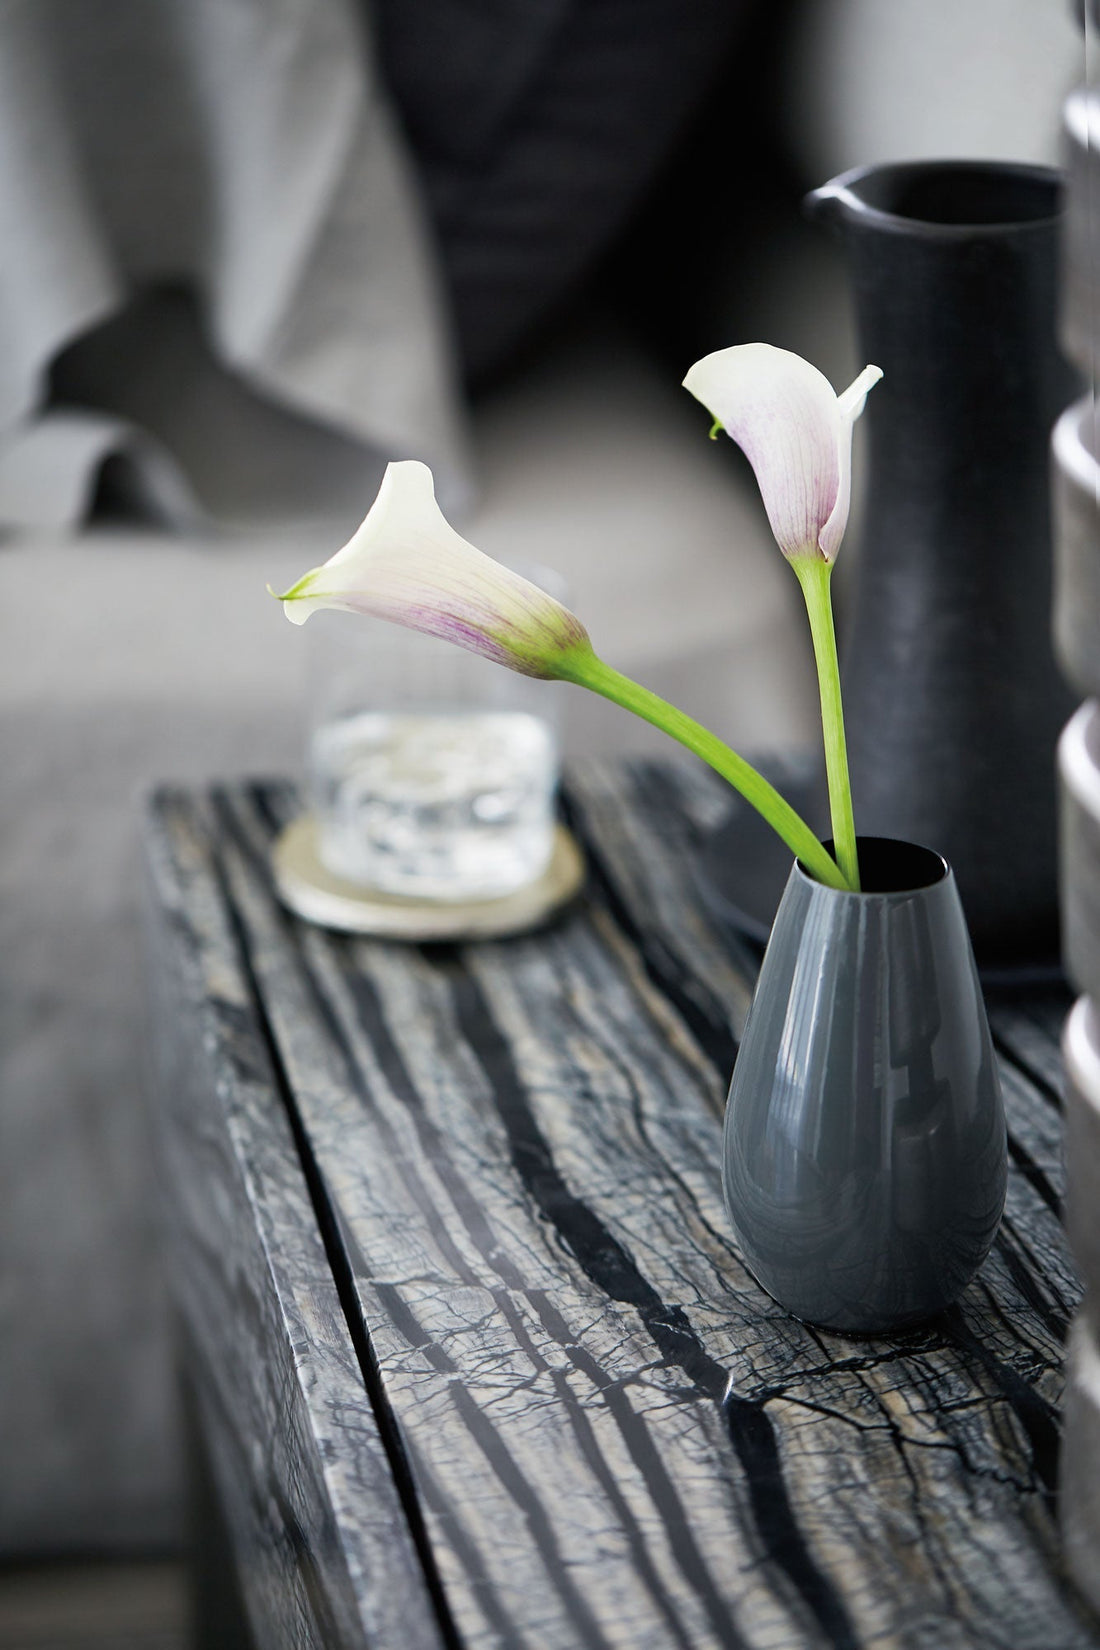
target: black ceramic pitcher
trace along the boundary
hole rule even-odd
[[[1052,424],[1073,393],[1073,377],[1056,350],[1055,325],[1059,176],[1050,169],[1018,164],[932,162],[885,165],[847,172],[808,197],[808,213],[840,233],[850,267],[859,335],[859,358],[884,369],[865,419],[867,500],[841,660],[856,819],[860,832],[923,842],[953,862],[979,962],[987,967],[1040,963],[1057,955],[1054,744],[1072,704],[1054,666],[1050,641],[1051,565],[1047,444]]]

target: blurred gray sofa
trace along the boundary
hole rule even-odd
[[[783,221],[768,243],[708,233],[669,249],[650,283],[591,278],[618,233],[626,259],[655,242],[628,226],[720,73],[752,73],[759,5],[498,0],[476,9],[379,0],[368,18],[352,0],[120,0],[110,8],[0,3],[0,225],[12,256],[0,281],[0,648],[1,1009],[0,1553],[155,1547],[177,1538],[179,1507],[170,1348],[149,1149],[139,904],[141,801],[155,781],[300,771],[306,708],[303,640],[265,594],[335,549],[368,506],[386,457],[427,458],[453,520],[484,550],[558,566],[601,652],[744,747],[792,749],[814,737],[811,679],[795,596],[742,467],[705,440],[705,420],[677,387],[695,334],[706,349],[755,332],[809,353],[837,377],[851,364],[835,270]],[[866,143],[857,55],[837,56],[844,8],[820,3],[797,12],[786,72],[813,86],[823,53],[832,53],[832,83],[792,102],[817,121],[792,137],[809,151],[809,182],[891,143],[850,158],[844,142]],[[573,750],[659,749],[655,734],[573,692],[566,743]],[[725,290],[723,257],[758,274],[753,292]],[[644,348],[646,309],[678,308]],[[716,257],[705,296],[691,245]],[[499,67],[491,93],[469,94],[488,63]]]
[[[471,108],[453,147],[422,118],[415,168],[352,0],[275,4],[145,0],[82,12],[45,2],[4,11],[0,152],[19,172],[0,178],[6,244],[21,249],[0,295],[0,408],[2,679],[3,1140],[0,1551],[151,1546],[173,1539],[178,1518],[170,1356],[148,1141],[139,907],[141,799],[156,780],[300,771],[305,720],[304,643],[266,594],[334,550],[366,510],[388,456],[427,458],[449,512],[484,549],[558,565],[605,654],[743,740],[786,745],[809,736],[807,667],[793,629],[793,599],[746,488],[705,439],[705,419],[609,316],[573,319],[514,371],[506,368],[533,328],[581,278],[648,179],[700,89],[699,40],[727,34],[738,7],[700,6],[706,28],[683,31],[686,63],[661,112],[650,59],[605,107],[604,164],[583,117],[601,84],[571,80],[602,20],[621,39],[625,7],[483,7],[481,36],[445,38],[455,7],[379,7],[396,81],[407,83],[423,46],[430,111],[460,120],[452,89],[500,60],[493,106]],[[604,705],[573,716],[572,740],[587,748],[618,748],[645,738]],[[561,60],[558,106],[577,107],[560,155],[547,151],[546,123]],[[424,43],[407,33],[412,12],[442,33]]]

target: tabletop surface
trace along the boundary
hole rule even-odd
[[[699,845],[726,805],[711,776],[678,763],[583,763],[570,770],[565,807],[590,864],[585,895],[550,928],[523,938],[470,945],[411,946],[333,936],[281,909],[267,868],[271,840],[298,804],[290,787],[264,784],[160,795],[149,823],[162,1027],[175,1027],[162,1125],[176,1295],[209,1389],[208,1416],[224,1441],[227,1492],[252,1530],[253,1599],[276,1644],[557,1647],[994,1647],[1052,1650],[1100,1646],[1100,1630],[1063,1576],[1055,1510],[1063,1338],[1081,1291],[1061,1232],[1060,1026],[1069,1002],[1061,987],[1035,988],[990,1001],[1010,1133],[1006,1214],[993,1253],[956,1308],[919,1330],[851,1340],[791,1320],[744,1270],[722,1207],[721,1111],[759,957],[709,917],[693,871]]]

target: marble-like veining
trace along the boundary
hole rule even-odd
[[[754,980],[755,958],[713,928],[692,884],[691,857],[699,829],[714,816],[715,791],[706,778],[672,764],[586,764],[571,775],[568,811],[591,862],[587,895],[549,931],[479,946],[413,947],[332,936],[287,917],[273,896],[266,850],[293,799],[277,787],[162,800],[151,831],[169,982],[165,1038],[194,1078],[168,1072],[166,1128],[186,1310],[229,1431],[252,1439],[248,1494],[274,1479],[290,1487],[270,1513],[323,1555],[309,1590],[287,1560],[264,1583],[292,1590],[294,1621],[325,1606],[332,1644],[353,1643],[348,1588],[365,1620],[389,1577],[380,1509],[406,1490],[405,1563],[419,1557],[422,1619],[453,1644],[536,1650],[903,1645],[938,1650],[1002,1643],[1019,1650],[1095,1650],[1100,1641],[1061,1574],[1054,1512],[1064,1327],[1080,1296],[1057,1216],[1062,1188],[1054,1052],[1060,1001],[992,1005],[1012,1140],[1008,1215],[992,1255],[952,1313],[904,1338],[850,1341],[799,1325],[764,1295],[742,1266],[721,1205],[720,1154],[722,1101]],[[341,1318],[301,1171],[303,1160],[319,1207],[333,1208],[347,1322]],[[386,1455],[371,1416],[399,1435],[398,1484],[379,1491]],[[411,1643],[379,1622],[372,1645]]]

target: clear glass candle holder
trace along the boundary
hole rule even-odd
[[[444,641],[354,614],[322,612],[312,615],[305,630],[310,650],[311,700],[308,770],[321,864],[339,878],[371,891],[413,899],[462,903],[504,897],[540,877],[552,853],[560,751],[561,685],[524,677]],[[540,570],[534,578],[558,596],[553,576]]]

